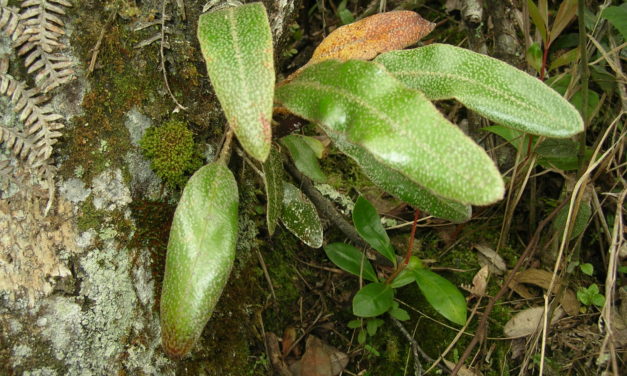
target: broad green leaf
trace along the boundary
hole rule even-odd
[[[252,156],[262,162],[268,157],[271,144],[271,123],[275,77],[273,58],[272,36],[266,12],[262,3],[253,3],[242,6],[231,7],[201,15],[198,24],[198,37],[211,82],[229,123],[244,149]]]
[[[315,156],[319,159],[323,158],[325,150],[325,146],[324,145],[321,141],[316,138],[307,136],[301,136],[303,139],[309,146],[314,152]]]
[[[504,186],[498,170],[482,148],[477,145],[444,117],[421,93],[406,87],[393,77],[378,63],[354,60],[343,62],[329,60],[307,67],[292,81],[276,89],[276,100],[293,113],[306,119],[319,123],[332,139],[342,137],[347,141],[362,147],[383,165],[402,174],[410,180],[443,197],[469,204],[486,205],[501,199],[504,192]]]
[[[237,236],[238,188],[235,180],[230,170],[220,163],[213,163],[200,168],[187,182],[176,210],[170,232],[161,300],[161,319],[162,343],[166,352],[173,356],[180,357],[188,353],[198,338],[210,317],[226,283],[234,261]]]
[[[395,308],[395,309],[390,310],[390,315],[398,320],[402,321],[406,321],[410,319],[410,317],[407,311],[403,309],[399,308]]]
[[[588,263],[585,263],[580,265],[580,268],[583,273],[589,276],[592,276],[594,271],[594,268],[592,264]]]
[[[363,317],[374,317],[382,314],[388,311],[392,306],[394,295],[393,290],[389,285],[382,283],[372,283],[365,286],[357,292],[353,299],[353,312],[356,316]]]
[[[434,44],[416,49],[390,52],[379,56],[376,61],[381,63],[407,86],[423,91],[432,100],[455,98],[472,110],[498,123],[532,134],[564,138],[583,131],[583,121],[573,106],[556,92],[537,79],[520,70],[499,60],[458,47],[440,44]]]
[[[455,223],[467,222],[471,217],[471,206],[463,204],[436,196],[428,190],[418,185],[399,172],[390,168],[378,161],[369,153],[363,148],[340,139],[339,137],[330,137],[337,148],[352,159],[361,167],[362,171],[373,183],[389,193],[420,210],[426,212],[435,217],[449,220]]]
[[[368,259],[365,256],[363,252],[352,246],[344,243],[331,243],[323,247],[327,256],[333,263],[343,270],[356,276],[363,276],[364,279],[374,282],[378,281],[375,271]]]
[[[315,207],[307,197],[297,188],[288,182],[284,183],[283,200],[283,207],[281,216],[281,220],[285,227],[307,245],[313,248],[318,248],[322,246],[323,236],[323,229],[317,212]]]
[[[379,327],[384,324],[384,321],[380,319],[371,319],[366,321],[366,329],[368,333],[368,335],[373,336],[375,335]]]
[[[283,204],[283,167],[280,153],[275,148],[271,148],[269,155],[263,165],[264,179],[267,203],[267,210],[266,214],[267,220],[268,232],[271,236],[274,233],[279,216],[280,216]]]
[[[577,213],[573,227],[570,235],[570,239],[573,239],[580,235],[585,230],[588,225],[588,221],[592,213],[591,205],[587,202],[582,202]],[[567,218],[568,216],[569,206],[564,206],[557,215],[554,220],[554,227],[560,235],[560,240],[565,230]]]
[[[396,255],[386,232],[381,223],[380,217],[370,202],[361,195],[356,202],[352,214],[353,222],[357,231],[364,240],[371,246],[394,264],[396,266]]]
[[[564,171],[575,170],[579,168],[579,143],[576,142],[570,139],[546,139],[535,148],[535,152],[540,156],[538,163],[544,167],[554,167]]]
[[[405,268],[396,277],[390,284],[392,288],[399,288],[407,285],[414,282],[416,280],[412,270]]]
[[[327,179],[319,164],[314,150],[309,146],[309,142],[305,140],[305,136],[295,135],[289,135],[280,139],[280,143],[287,148],[295,165],[299,171],[313,180],[320,183],[324,183]]]
[[[526,58],[527,62],[536,72],[540,72],[542,65],[542,53],[543,55],[542,49],[538,43],[533,43],[529,48],[526,53]]]
[[[362,323],[361,324],[361,319],[355,319],[357,320],[352,320],[347,323],[347,327],[351,329],[356,329],[361,327]]]
[[[415,269],[414,273],[416,281],[421,291],[425,296],[427,300],[433,307],[436,311],[449,320],[460,325],[465,325],[467,315],[466,304],[466,300],[460,291],[451,282],[439,275],[427,269]]]
[[[623,3],[622,5],[618,6],[611,6],[604,9],[602,13],[602,17],[608,20],[622,35],[624,40],[627,40],[627,3]]]

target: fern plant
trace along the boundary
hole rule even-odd
[[[54,145],[62,134],[60,130],[65,126],[60,122],[63,116],[54,112],[44,95],[59,86],[68,82],[74,78],[73,62],[61,51],[67,47],[60,41],[64,34],[64,24],[62,17],[65,13],[64,8],[72,5],[68,0],[24,0],[21,4],[21,10],[7,7],[5,1],[0,4],[0,29],[12,42],[13,47],[23,59],[28,73],[33,74],[36,87],[30,89],[25,82],[8,74],[9,62],[7,57],[0,57],[0,94],[8,97],[13,110],[23,124],[23,129],[0,124],[0,145],[15,157],[14,161],[8,160],[0,161],[0,175],[16,178],[24,170],[32,172],[38,177],[49,181],[55,175],[55,168],[51,159]],[[22,166],[16,170],[15,165]]]
[[[266,186],[268,231],[271,235],[279,222],[309,246],[316,248],[323,245],[323,230],[315,207],[299,189],[284,179],[282,151],[288,150],[302,172],[316,179],[325,179],[315,168],[320,147],[313,138],[282,139],[283,149],[272,138],[272,113],[290,113],[318,125],[339,150],[354,160],[375,184],[416,208],[455,223],[470,219],[471,205],[488,205],[502,199],[504,192],[504,183],[498,170],[484,150],[444,117],[430,101],[436,99],[453,98],[494,122],[522,131],[550,137],[568,137],[583,130],[583,123],[578,113],[565,99],[538,80],[500,61],[456,47],[438,44],[409,50],[395,51],[413,44],[435,26],[412,12],[393,12],[377,15],[337,29],[316,50],[311,61],[286,80],[275,86],[272,41],[266,10],[260,2],[205,13],[199,20],[198,36],[210,78],[230,127],[219,158],[198,170],[187,183],[176,211],[170,234],[161,302],[162,343],[166,352],[174,356],[181,356],[189,352],[209,319],[227,280],[233,264],[237,231],[237,187],[234,176],[227,166],[233,133],[246,153],[260,164]],[[382,280],[373,273],[359,274],[376,281],[364,288],[379,290],[357,293],[353,306],[355,315],[375,316],[392,309],[393,288],[402,285],[401,272],[412,258],[399,262],[380,231],[374,231],[377,236],[367,241],[394,265],[395,270]],[[436,277],[412,265],[410,277],[428,290],[430,284],[442,285]],[[456,307],[456,314],[446,316],[459,324],[465,317],[465,311]],[[377,291],[386,293],[385,305],[381,306]],[[355,272],[356,253],[352,251],[351,270]]]

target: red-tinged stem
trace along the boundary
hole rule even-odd
[[[546,67],[548,56],[548,52],[550,48],[551,42],[550,40],[547,40],[543,53],[542,62],[540,73],[540,80],[543,81],[545,80],[545,75]]]
[[[389,276],[385,282],[386,284],[390,284],[400,273],[408,264],[410,260],[412,254],[413,246],[418,219],[420,218],[420,212],[417,208],[414,213],[414,220],[412,226],[412,228],[407,250],[403,262],[402,261],[390,276]]]
[[[416,209],[414,213],[414,221],[413,221],[411,233],[410,238],[408,244],[408,249],[407,249],[404,261],[404,266],[408,265],[410,258],[412,254],[414,240],[415,238],[415,234],[417,226],[417,223],[420,217],[420,210]]]

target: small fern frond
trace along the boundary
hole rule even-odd
[[[64,29],[65,24],[61,18],[65,13],[64,7],[72,7],[71,3],[66,0],[25,0],[21,5],[22,10],[20,15],[23,34],[15,41],[15,45],[19,46],[18,55],[25,56],[25,65],[30,73],[36,73],[35,80],[38,87],[45,93],[57,87],[70,81],[74,78],[73,63],[70,58],[56,51],[67,48],[59,39],[65,34]]]
[[[46,98],[40,95],[33,89],[27,89],[25,84],[5,73],[1,73],[0,78],[0,94],[9,97],[15,111],[19,116],[19,120],[24,122],[24,131],[20,133],[6,128],[0,129],[3,133],[0,138],[15,155],[27,161],[31,167],[38,167],[47,164],[53,150],[53,146],[62,134],[59,130],[65,126],[58,121],[63,117],[53,112],[49,105],[44,104]]]
[[[20,16],[15,9],[1,6],[0,9],[0,28],[5,35],[7,35],[14,43],[23,34],[24,28],[20,21]]]

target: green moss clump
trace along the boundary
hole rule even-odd
[[[200,167],[200,160],[197,156],[194,143],[192,131],[189,130],[184,122],[172,119],[168,121],[162,126],[148,129],[139,143],[144,153],[151,161],[152,168],[159,177],[163,179],[166,184],[172,188],[181,187],[187,180],[186,174]]]

